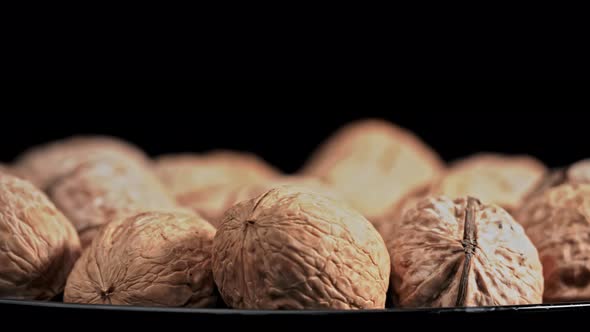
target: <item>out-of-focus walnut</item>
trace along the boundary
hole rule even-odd
[[[70,303],[106,304],[123,305],[188,307],[209,307],[216,303],[216,293],[211,268],[211,248],[215,230],[211,225],[201,218],[191,213],[167,212],[143,212],[116,220],[104,226],[76,264],[68,279],[64,295],[64,301]]]
[[[548,302],[556,302],[590,300],[590,184],[566,184],[547,190],[533,197],[519,210],[517,217],[538,249],[543,268],[545,287],[544,299]]]
[[[28,182],[6,174],[0,173],[0,297],[8,297],[22,299],[28,299],[47,300],[52,298],[63,290],[68,275],[80,253],[80,242],[73,226],[49,200],[44,194]]]
[[[0,164],[0,173],[9,174],[11,174],[11,172],[8,166],[4,165],[5,164]]]
[[[519,224],[503,209],[495,205],[485,205],[473,198],[463,198],[452,200],[445,197],[423,199],[415,208],[407,211],[402,222],[397,226],[392,238],[388,244],[391,256],[391,288],[395,293],[396,304],[402,307],[437,307],[460,306],[515,305],[542,303],[543,281],[542,270],[537,251]]]
[[[546,168],[540,161],[528,156],[513,156],[485,153],[481,153],[454,163],[442,177],[433,185],[430,195],[436,196],[443,195],[455,198],[470,196],[479,197],[483,202],[497,204],[510,212],[518,208],[522,203],[524,199],[538,184],[547,172]]]
[[[247,153],[219,150],[200,155],[185,154],[162,156],[156,161],[155,171],[168,190],[180,205],[192,209],[209,221],[214,222],[220,218],[227,207],[228,195],[232,195],[239,188],[246,184],[263,182],[279,176],[279,172],[254,155]]]
[[[363,120],[346,126],[339,130],[316,151],[302,170],[303,174],[320,177],[342,194],[349,204],[370,219],[375,216],[381,216],[389,208],[414,189],[430,183],[443,169],[443,164],[439,157],[417,137],[410,132],[386,122],[378,120]]]
[[[140,164],[148,165],[149,161],[146,155],[136,147],[128,143],[112,137],[100,136],[75,136],[50,143],[34,147],[26,151],[18,157],[15,166],[18,174],[30,181],[38,187],[44,190],[56,179],[68,173],[80,165],[80,164],[92,159],[100,159],[104,157],[114,157],[134,160]]]
[[[297,186],[283,186],[270,190],[256,198],[236,205],[226,212],[214,240],[213,251],[213,270],[216,283],[224,300],[230,307],[254,309],[313,309],[320,308],[341,309],[384,308],[389,277],[389,257],[383,240],[371,224],[359,213],[333,199]]]
[[[79,233],[83,248],[87,246],[97,232],[99,227],[122,215],[140,211],[167,209],[172,209],[177,205],[154,174],[134,162],[119,158],[106,157],[99,160],[94,160],[83,163],[69,173],[54,181],[47,190],[50,197],[56,205],[72,222]]]
[[[535,196],[541,194],[547,190],[564,184],[590,184],[590,159],[585,159],[572,164],[566,167],[554,170],[546,175],[543,180],[539,182],[536,188],[529,194],[525,200],[531,199]]]

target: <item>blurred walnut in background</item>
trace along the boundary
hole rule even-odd
[[[245,185],[268,181],[281,175],[279,171],[254,155],[247,153],[220,150],[202,154],[183,154],[162,156],[156,160],[154,168],[156,173],[179,205],[192,209],[215,225],[227,207],[228,197],[232,195],[239,188]]]
[[[89,160],[98,159],[105,157],[133,160],[139,164],[147,166],[150,163],[148,157],[138,148],[128,143],[113,137],[99,136],[75,136],[34,147],[22,153],[17,159],[14,167],[17,174],[31,182],[39,188],[45,190],[50,186],[53,181],[75,169],[81,164]]]
[[[383,214],[410,192],[431,182],[440,174],[444,166],[438,155],[413,134],[388,122],[377,120],[365,120],[350,124],[342,128],[318,148],[301,171],[302,174],[319,177],[335,190],[353,207],[370,220]]]
[[[0,298],[5,297],[21,299],[48,300],[59,294],[64,288],[67,277],[80,253],[80,243],[74,227],[70,223],[55,207],[44,194],[28,182],[0,172]]]

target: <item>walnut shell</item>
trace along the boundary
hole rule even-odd
[[[216,230],[204,220],[193,213],[164,212],[145,212],[118,219],[103,227],[90,246],[85,250],[72,271],[65,288],[64,301],[70,303],[107,304],[149,306],[191,307],[209,307],[216,303],[216,294],[211,269],[211,246]]]
[[[5,174],[0,173],[0,297],[8,297],[22,299],[48,300],[59,294],[63,290],[68,275],[80,253],[80,243],[75,230],[68,220],[57,209],[44,194],[28,182]]]
[[[534,190],[526,197],[525,201],[531,199],[535,196],[543,193],[547,190],[564,184],[590,184],[590,159],[585,159],[572,164],[567,167],[555,170],[547,174],[542,181],[540,181]]]
[[[528,156],[512,156],[497,154],[481,153],[453,163],[446,173],[433,185],[430,195],[436,196],[441,195],[457,198],[471,195],[480,199],[484,202],[497,204],[509,211],[513,211],[521,205],[524,199],[537,185],[548,171],[540,161]]]
[[[402,307],[430,307],[515,305],[541,303],[543,291],[543,281],[542,270],[537,251],[519,224],[503,209],[495,205],[485,205],[472,198],[463,198],[452,200],[445,197],[423,199],[417,206],[406,213],[388,245],[391,256],[391,289],[395,292],[397,304]]]
[[[177,205],[159,181],[155,175],[133,162],[123,159],[106,157],[99,160],[92,160],[81,164],[69,173],[54,181],[48,189],[48,194],[55,204],[71,221],[80,235],[83,248],[89,244],[99,227],[123,215],[135,212],[148,210],[173,209]]]
[[[303,169],[301,173],[322,178],[345,198],[351,206],[369,218],[382,215],[388,208],[396,203],[415,188],[425,185],[435,179],[443,168],[443,164],[439,157],[417,137],[410,132],[386,122],[378,120],[363,120],[348,125],[342,128],[317,149]]]
[[[525,228],[528,234],[538,250],[543,267],[545,286],[544,300],[548,302],[557,302],[590,300],[590,184],[565,184],[548,190],[534,197],[523,206],[518,213],[518,219]]]
[[[262,182],[280,176],[279,172],[254,155],[247,153],[219,150],[200,155],[183,154],[163,156],[158,159],[154,167],[157,174],[170,193],[176,200],[179,205],[192,209],[214,224],[223,214],[228,207],[227,202],[227,196],[234,194],[237,189],[246,184]]]
[[[361,215],[347,206],[325,196],[294,186],[282,186],[271,190],[254,199],[237,204],[226,212],[214,240],[213,251],[213,274],[223,299],[230,307],[253,309],[317,309],[321,308],[338,309],[384,308],[389,277],[389,257],[384,242],[371,224]]]
[[[149,162],[148,158],[141,150],[130,144],[112,137],[100,136],[75,136],[34,147],[26,151],[18,157],[15,166],[19,175],[25,178],[44,191],[56,179],[68,173],[80,165],[80,164],[92,159],[100,159],[106,156],[134,160],[140,164],[147,166]]]

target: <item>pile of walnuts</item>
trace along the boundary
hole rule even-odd
[[[63,301],[67,303],[183,307],[227,307],[241,309],[374,309],[389,307],[452,307],[514,305],[590,300],[590,161],[586,160],[552,171],[533,157],[483,153],[447,164],[415,134],[385,121],[370,119],[348,124],[322,144],[297,174],[285,174],[252,154],[227,150],[149,157],[135,145],[110,137],[93,136],[67,138],[25,150],[13,163],[0,165],[0,298]]]

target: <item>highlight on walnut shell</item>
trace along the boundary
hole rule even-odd
[[[147,156],[138,148],[131,144],[113,137],[103,136],[75,136],[40,145],[32,148],[22,153],[17,159],[15,163],[15,168],[18,174],[31,182],[39,188],[45,190],[56,179],[68,173],[83,163],[93,159],[100,159],[104,157],[114,157],[124,159],[132,160],[147,167],[149,160]]]
[[[156,159],[154,170],[170,193],[176,200],[179,205],[192,209],[214,224],[223,214],[227,207],[228,196],[245,184],[258,183],[280,176],[280,172],[269,165],[261,159],[252,154],[241,152],[218,150],[202,154],[188,154],[166,155]]]
[[[47,197],[30,183],[12,176],[0,173],[0,298],[6,297],[19,299],[38,300],[48,300],[62,292],[68,275],[80,253],[80,243],[74,228],[58,209],[51,203]]]
[[[140,211],[163,209],[172,209],[176,207],[176,203],[168,193],[154,174],[136,163],[123,159],[106,157],[99,160],[94,160],[83,163],[69,173],[55,180],[47,190],[49,196],[56,205],[69,219],[74,225],[79,234],[83,248],[88,245],[101,226],[122,215]]]
[[[389,257],[383,240],[371,224],[361,215],[347,206],[326,196],[294,186],[283,186],[270,190],[256,198],[237,204],[226,212],[214,240],[213,253],[213,271],[215,280],[223,299],[230,307],[246,309],[358,309],[384,308],[389,277]]]
[[[544,298],[546,302],[558,302],[590,300],[590,229],[590,184],[565,184],[547,190],[531,199],[519,210],[517,217],[538,249],[543,268],[545,287]]]
[[[211,268],[211,247],[215,232],[214,227],[201,218],[191,213],[182,213],[174,211],[154,211],[141,213],[118,219],[104,226],[90,246],[85,250],[72,271],[65,288],[64,301],[70,303],[181,307],[209,307],[215,305],[217,298]]]
[[[381,215],[392,205],[396,203],[415,188],[428,184],[438,176],[444,166],[439,156],[416,136],[408,131],[385,121],[370,119],[352,123],[342,128],[318,148],[302,170],[302,174],[320,177],[337,190],[350,205],[368,218]]]
[[[487,205],[474,198],[461,198],[453,200],[445,197],[425,199],[407,212],[388,245],[391,256],[391,288],[394,294],[395,305],[402,307],[450,307],[537,304],[542,302],[543,288],[543,279],[542,270],[537,251],[519,224],[503,209],[495,205]]]
[[[453,163],[444,175],[432,186],[430,195],[434,196],[443,195],[453,198],[457,198],[471,195],[480,199],[484,202],[497,204],[511,212],[518,208],[523,202],[525,198],[540,182],[547,172],[546,167],[538,160],[528,156],[517,155],[513,156],[499,154],[481,153]]]

